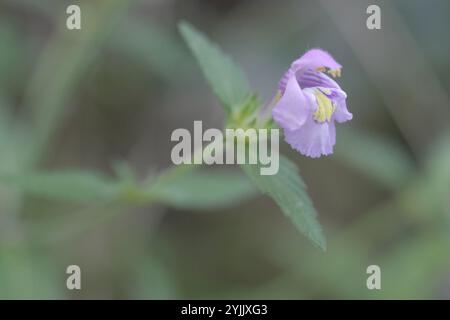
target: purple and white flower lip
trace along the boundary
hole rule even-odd
[[[308,51],[298,59],[293,62],[280,81],[276,104],[272,111],[272,115],[277,124],[284,129],[285,140],[296,150],[302,154],[314,158],[332,154],[336,139],[335,122],[341,123],[351,120],[353,116],[347,109],[346,102],[347,95],[334,80],[324,73],[328,73],[334,77],[340,77],[342,66],[334,60],[332,56],[324,50],[315,48]]]

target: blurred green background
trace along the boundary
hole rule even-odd
[[[295,1],[219,0],[92,0],[88,1],[32,0],[0,0],[0,177],[19,176],[11,181],[2,177],[0,185],[0,298],[85,299],[129,298],[148,299],[182,298],[313,299],[317,298],[364,299],[450,298],[450,81],[449,0],[375,1],[381,8],[381,30],[371,31],[366,28],[366,8],[372,1],[346,0]],[[326,253],[313,246],[294,227],[270,198],[250,193],[244,181],[207,179],[210,171],[205,171],[206,180],[183,181],[168,193],[166,204],[140,202],[137,196],[120,203],[100,200],[109,193],[107,179],[135,180],[144,183],[171,165],[171,132],[177,128],[192,128],[194,120],[203,120],[205,128],[221,128],[225,117],[175,27],[182,18],[204,31],[241,65],[263,101],[271,99],[280,77],[292,61],[308,48],[321,47],[329,51],[345,67],[339,82],[348,95],[348,105],[355,119],[339,127],[335,155],[313,161],[294,152],[284,142],[280,150],[297,164],[317,210],[328,241]],[[99,173],[102,179],[71,177],[68,188],[51,189],[52,179],[46,180],[33,172],[72,169]],[[82,31],[66,30],[66,9],[69,4],[80,4],[82,12]],[[78,264],[82,271],[82,290],[66,290],[66,266]],[[381,267],[382,290],[366,289],[366,268],[373,263]],[[216,205],[202,205],[214,191],[218,198]],[[220,199],[230,191],[230,184],[243,194]],[[201,200],[190,204],[190,196]]]

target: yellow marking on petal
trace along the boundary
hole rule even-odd
[[[313,113],[314,118],[317,122],[322,123],[326,121],[330,121],[333,114],[336,108],[330,99],[323,93],[319,90],[315,90],[314,94],[316,98],[317,102],[317,110]]]
[[[319,72],[325,72],[327,68],[323,66],[321,67],[316,68],[316,71]]]
[[[334,77],[340,77],[341,75],[341,69],[335,69],[333,70],[328,70],[328,73]]]

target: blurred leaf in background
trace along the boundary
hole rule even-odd
[[[112,200],[118,197],[120,190],[120,185],[116,182],[110,180],[96,173],[76,170],[67,171],[41,172],[10,176],[0,176],[0,181],[4,184],[17,189],[27,194],[37,196],[53,199],[54,200],[82,202],[103,201]]]
[[[243,200],[255,195],[256,190],[250,180],[245,177],[242,173],[229,170],[209,170],[205,172],[200,171],[196,172],[189,172],[181,175],[170,180],[170,183],[158,183],[155,189],[156,198],[160,201],[170,206],[186,209],[213,209],[233,205],[238,205]]]

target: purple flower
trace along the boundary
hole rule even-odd
[[[335,121],[339,123],[351,120],[353,115],[347,110],[346,101],[346,94],[335,81],[325,74],[325,71],[335,77],[340,75],[342,66],[336,62],[330,54],[320,49],[311,49],[298,59],[292,63],[289,69],[280,80],[276,104],[272,112],[273,117],[277,124],[284,129],[285,140],[296,150],[305,155],[314,158],[331,154],[336,141]]]

